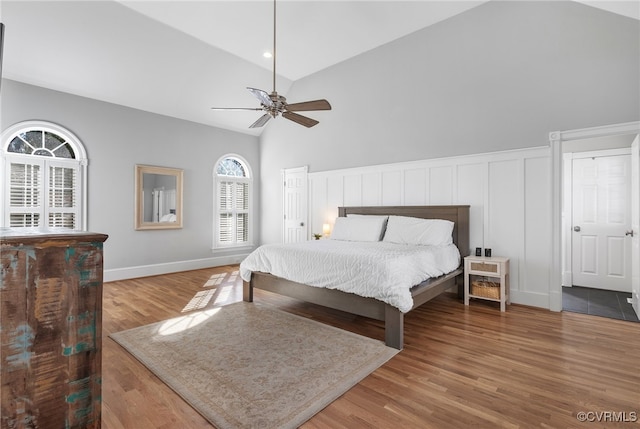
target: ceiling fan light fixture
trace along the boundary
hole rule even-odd
[[[309,128],[320,122],[293,112],[302,111],[325,110],[331,110],[331,106],[327,100],[322,99],[289,104],[286,102],[286,98],[276,92],[276,0],[273,0],[273,51],[266,51],[262,53],[265,58],[273,58],[273,90],[270,94],[263,90],[249,87],[246,87],[254,97],[258,99],[261,107],[257,108],[221,108],[213,107],[212,110],[242,110],[261,111],[265,112],[261,117],[252,124],[249,128],[258,128],[263,126],[268,122],[270,118],[275,118],[280,115],[285,118]]]

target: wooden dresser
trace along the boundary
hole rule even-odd
[[[39,428],[46,429],[101,428],[101,381],[103,245],[107,235],[64,230],[16,229],[0,228],[0,381],[1,395],[0,428]]]

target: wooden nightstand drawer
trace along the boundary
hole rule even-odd
[[[499,274],[499,264],[482,262],[470,262],[470,269],[473,271],[484,272],[496,274]]]

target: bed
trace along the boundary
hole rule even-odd
[[[253,302],[255,288],[272,292],[293,298],[385,322],[385,345],[402,350],[404,343],[404,314],[434,298],[444,292],[455,287],[460,295],[463,283],[463,267],[461,263],[453,271],[421,282],[410,288],[412,303],[402,311],[397,307],[377,299],[335,289],[329,289],[312,286],[278,277],[267,272],[251,271],[249,281],[244,281],[243,294],[244,301]],[[441,219],[453,222],[452,239],[459,251],[460,261],[469,254],[469,205],[452,205],[448,206],[379,206],[357,207],[339,207],[339,217],[359,215],[380,216],[398,216],[425,219]]]

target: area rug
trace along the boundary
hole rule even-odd
[[[180,317],[113,334],[112,338],[126,349],[219,429],[234,428],[296,428],[340,396],[396,354],[398,350],[386,346],[383,342],[355,334],[261,304],[240,302],[226,306],[197,312]]]

